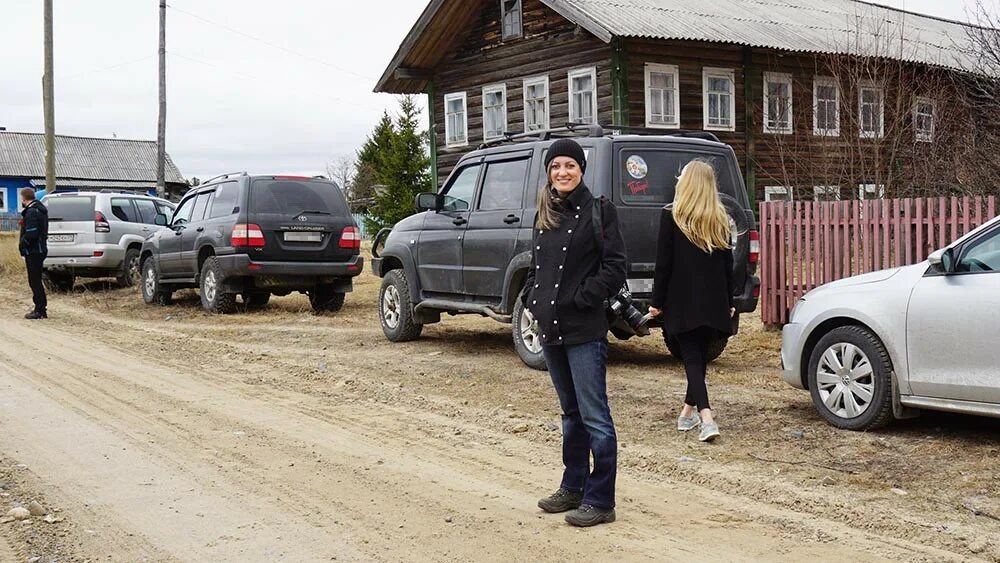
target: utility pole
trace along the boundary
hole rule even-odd
[[[53,193],[56,188],[55,162],[56,158],[55,149],[55,121],[54,98],[53,25],[53,0],[44,0],[44,56],[43,97],[46,157],[46,193]]]
[[[157,149],[157,193],[158,197],[164,198],[166,194],[165,185],[165,160],[166,156],[165,145],[166,123],[166,0],[159,0],[159,107]]]

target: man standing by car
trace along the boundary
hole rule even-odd
[[[48,212],[46,208],[41,202],[36,200],[35,192],[29,188],[23,188],[20,193],[23,208],[22,213],[19,246],[19,251],[25,259],[28,279],[33,295],[34,309],[25,315],[25,319],[34,320],[47,318],[47,300],[44,286],[42,280],[43,266],[47,253],[48,221]]]

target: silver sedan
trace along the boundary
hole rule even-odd
[[[788,324],[784,328],[781,354],[785,380],[792,386],[809,391],[819,413],[834,426],[854,430],[870,430],[900,418],[911,418],[924,409],[1000,417],[1000,217],[931,255],[925,263],[862,275],[826,284],[806,294],[794,307]]]

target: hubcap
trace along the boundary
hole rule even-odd
[[[151,264],[146,270],[146,273],[144,285],[144,289],[147,295],[150,296],[154,295],[156,287],[155,273],[154,269]]]
[[[869,409],[873,398],[875,387],[875,378],[872,366],[866,354],[855,345],[848,343],[837,343],[830,347],[823,353],[817,369],[817,381],[819,397],[830,412],[842,418],[851,419],[859,417]]]
[[[213,271],[210,270],[206,275],[203,284],[203,292],[207,301],[211,303],[214,301],[216,295],[217,287],[216,277]]]
[[[399,326],[400,318],[400,304],[401,299],[397,290],[393,285],[388,285],[383,293],[382,304],[382,311],[383,321],[389,329],[394,329]]]
[[[538,325],[532,314],[527,308],[523,308],[520,318],[521,337],[525,347],[529,351],[534,354],[539,354],[542,350],[542,344],[538,334]]]

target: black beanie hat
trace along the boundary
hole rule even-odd
[[[586,156],[584,150],[575,140],[566,138],[555,141],[549,148],[545,157],[545,169],[548,170],[552,161],[558,157],[569,157],[575,160],[579,165],[583,173],[586,169]]]

